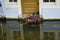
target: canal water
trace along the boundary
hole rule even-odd
[[[48,36],[47,39],[45,38],[45,39],[44,38],[44,37],[40,35],[43,35],[41,33],[45,34],[43,33],[46,33],[45,36],[46,37],[47,33],[47,32],[51,32],[51,35],[52,33],[54,37],[54,34],[56,34],[52,32],[60,32],[60,21],[43,21],[43,23],[39,24],[24,24],[20,22],[20,23],[17,21],[6,21],[6,23],[1,23],[0,21],[0,40],[51,40],[58,40],[56,39],[58,38],[54,39],[56,37],[49,38],[51,39],[48,39]]]

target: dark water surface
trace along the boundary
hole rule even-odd
[[[54,31],[60,31],[60,21],[45,21],[41,24],[28,24],[24,25],[23,23],[19,23],[18,21],[8,21],[5,23],[0,23],[0,40],[40,40],[41,35],[40,37],[40,31],[44,31],[44,32],[48,30],[51,31],[51,30]]]

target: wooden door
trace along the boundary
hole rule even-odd
[[[22,15],[29,15],[35,12],[39,12],[39,0],[21,0],[22,6]]]

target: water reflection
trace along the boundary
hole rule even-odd
[[[1,23],[0,26],[0,40],[2,40],[2,34]]]
[[[24,33],[24,39],[27,40],[40,40],[40,25],[38,24],[26,24],[28,25],[23,25]]]
[[[0,23],[0,40],[7,40],[7,36],[6,27],[6,23]]]
[[[45,21],[41,24],[29,24],[23,25],[25,24],[20,23],[17,21],[6,21],[6,23],[0,23],[0,40],[58,40],[60,36],[57,35],[60,35],[60,21]]]

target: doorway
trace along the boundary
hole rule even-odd
[[[25,16],[26,17],[30,15],[35,12],[39,12],[39,0],[21,0],[22,10],[22,16]]]

